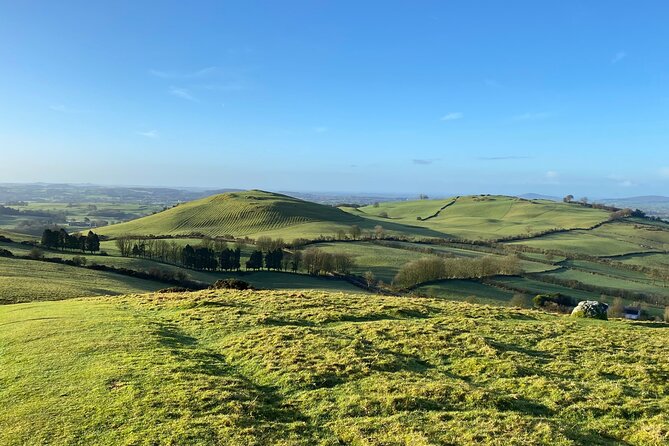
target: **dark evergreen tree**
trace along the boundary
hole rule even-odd
[[[69,238],[69,234],[67,232],[64,228],[61,228],[58,234],[58,247],[62,250],[63,250],[68,247]]]
[[[182,260],[182,264],[187,267],[192,268],[195,266],[195,250],[188,243],[182,250],[181,258]]]
[[[254,270],[262,269],[263,265],[263,255],[262,251],[256,250],[251,253],[249,260],[246,263],[246,269],[250,269]]]
[[[265,256],[265,267],[268,269],[280,270],[282,266],[283,254],[283,250],[280,248],[276,248],[267,252]]]
[[[131,251],[132,256],[138,257],[140,256],[142,252],[140,247],[138,244],[134,244]]]
[[[60,246],[59,241],[59,231],[55,230],[45,229],[42,236],[41,243],[44,247],[49,248],[56,248]]]
[[[86,250],[90,251],[91,252],[96,252],[100,250],[100,241],[98,235],[91,231],[89,231],[86,237],[84,245]]]
[[[233,270],[239,271],[241,267],[241,250],[238,246],[234,251],[233,254],[231,268]]]
[[[234,251],[228,248],[224,248],[219,255],[219,265],[222,270],[228,271],[232,269],[233,261]]]

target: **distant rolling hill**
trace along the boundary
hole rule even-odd
[[[288,227],[318,224],[326,227],[349,226],[363,222],[363,218],[344,212],[337,208],[305,201],[285,195],[257,190],[224,193],[181,204],[164,211],[128,222],[98,229],[100,234],[115,236],[124,234],[141,235],[182,235],[199,233],[210,236],[232,235],[236,236],[255,235],[266,232],[272,233]]]
[[[381,203],[377,206],[368,206],[357,209],[358,214],[380,220],[381,215],[398,224],[414,224],[458,238],[486,240],[532,234],[559,228],[564,229],[589,228],[608,219],[610,214],[606,211],[584,207],[577,204],[571,204],[546,200],[531,200],[505,196],[486,195],[482,196],[467,196],[438,200],[423,200]]]
[[[158,213],[131,221],[97,229],[100,234],[113,237],[121,235],[179,235],[202,234],[208,236],[222,236],[226,235],[255,237],[265,235],[290,240],[300,237],[313,239],[322,236],[331,236],[342,230],[347,231],[355,224],[367,235],[381,225],[385,234],[429,238],[497,239],[561,228],[568,229],[588,228],[610,218],[608,212],[565,203],[545,200],[529,200],[505,196],[469,196],[435,200],[424,200],[388,202],[358,208],[326,206],[281,194],[255,190],[220,194],[186,203]]]

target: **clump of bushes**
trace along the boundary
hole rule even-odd
[[[36,260],[44,258],[44,254],[43,251],[36,247],[33,247],[28,254],[28,257],[31,259]]]
[[[509,305],[513,307],[517,307],[521,308],[530,309],[533,307],[533,299],[529,295],[518,293],[513,296],[509,302]]]
[[[247,282],[238,279],[231,278],[227,279],[218,280],[208,288],[211,289],[226,289],[245,290],[252,289],[252,286]]]
[[[402,266],[392,281],[395,286],[407,289],[422,283],[436,280],[449,279],[464,279],[488,277],[498,275],[511,275],[520,274],[521,270],[518,256],[509,255],[504,257],[498,256],[487,256],[473,259],[465,258],[424,258],[412,261]]]
[[[9,250],[0,248],[0,257],[13,257],[13,253],[10,251]]]
[[[86,265],[87,261],[86,257],[80,256],[75,256],[71,259],[74,264],[78,266],[82,266]]]
[[[571,297],[563,295],[560,293],[554,293],[550,294],[539,294],[533,298],[534,307],[545,309],[549,311],[553,311],[565,313],[569,312],[572,308],[576,306],[577,302]]]

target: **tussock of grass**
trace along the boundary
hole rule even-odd
[[[0,306],[0,400],[5,403],[0,415],[0,444],[253,444],[334,445],[345,443],[365,445],[492,444],[610,445],[621,444],[660,445],[669,442],[669,328],[656,324],[576,320],[529,311],[455,303],[440,300],[313,292],[204,291],[196,293],[154,294]]]

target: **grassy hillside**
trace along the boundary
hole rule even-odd
[[[170,235],[200,233],[211,236],[220,236],[228,234],[239,236],[254,234],[302,224],[320,222],[350,225],[360,222],[361,218],[346,213],[336,208],[305,201],[279,194],[254,190],[243,192],[225,193],[182,204],[162,212],[125,223],[102,228],[98,232],[107,235],[139,234]]]
[[[0,257],[0,304],[9,303],[45,300],[56,300],[77,297],[100,295],[112,295],[153,291],[169,286],[161,283],[128,277],[111,273],[91,270],[64,265],[29,260],[5,258]]]
[[[0,257],[0,304],[92,296],[107,294],[111,295],[153,291],[171,286],[164,283],[137,279],[113,273],[90,270],[65,265],[21,259]],[[45,257],[57,257],[70,260],[74,257],[85,258],[88,265],[100,264],[117,268],[123,268],[139,271],[161,270],[186,274],[188,278],[208,284],[212,284],[217,280],[233,277],[243,280],[260,289],[307,289],[352,292],[362,292],[359,288],[343,280],[334,278],[268,271],[248,272],[213,272],[193,270],[140,258],[92,255],[78,253],[51,251],[43,251]],[[0,249],[6,249],[17,255],[25,256],[31,248],[17,244],[0,243]]]
[[[539,232],[556,228],[588,228],[607,219],[610,214],[601,210],[586,208],[578,205],[539,200],[525,200],[514,197],[498,196],[472,196],[441,200],[425,200],[381,203],[377,206],[367,206],[359,209],[347,208],[340,209],[309,202],[279,194],[253,190],[222,194],[182,204],[169,210],[128,222],[98,229],[100,234],[115,236],[126,234],[143,235],[180,235],[199,233],[211,236],[230,235],[255,237],[261,235],[291,239],[300,237],[315,238],[321,235],[332,236],[339,230],[347,231],[354,224],[360,226],[365,234],[373,231],[375,226],[381,225],[387,234],[403,235],[413,237],[448,237],[470,239],[493,239]]]
[[[367,206],[359,209],[361,215],[365,215],[382,220],[388,220],[398,223],[413,224],[444,233],[456,238],[473,239],[491,239],[539,232],[555,228],[588,228],[607,219],[610,213],[601,210],[593,209],[574,204],[568,204],[544,200],[526,200],[515,197],[499,196],[466,196],[455,199],[381,203],[377,206]],[[387,214],[387,219],[378,216]]]
[[[129,235],[182,235],[196,233],[212,236],[232,235],[236,237],[243,236],[255,237],[263,235],[291,240],[295,238],[316,238],[322,235],[332,236],[340,230],[348,232],[352,225],[357,225],[366,233],[370,233],[379,222],[351,213],[344,212],[338,208],[305,201],[284,195],[256,190],[241,192],[225,193],[186,203],[156,214],[128,222],[97,229],[98,233],[110,236]],[[441,233],[422,227],[386,222],[383,226],[388,233],[412,236],[433,237],[444,236]]]
[[[0,445],[76,444],[329,445],[476,445],[660,445],[669,443],[669,329],[667,325],[579,320],[514,309],[487,307],[427,299],[299,292],[204,292],[186,294],[130,296],[0,306],[0,401]]]
[[[647,252],[662,252],[669,251],[669,225],[658,222],[654,224],[641,224],[628,221],[617,221],[604,224],[594,229],[586,231],[579,230],[566,233],[551,234],[530,239],[512,242],[514,244],[527,245],[536,248],[561,250],[567,252],[600,256],[619,256],[632,253]]]

